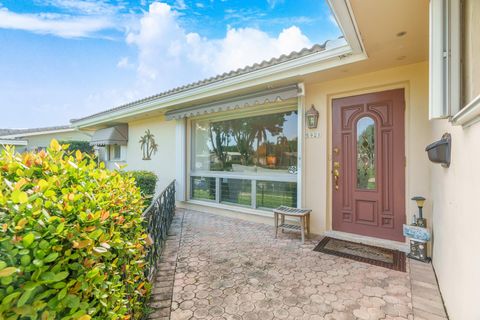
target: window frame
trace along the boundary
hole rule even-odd
[[[429,85],[429,115],[430,119],[443,119],[451,116],[460,110],[461,85],[460,60],[460,0],[440,0],[436,1],[430,1],[430,34]]]
[[[298,98],[293,101],[287,102],[280,104],[263,105],[259,107],[249,108],[241,111],[241,113],[237,110],[229,112],[222,112],[215,115],[210,114],[191,118],[188,124],[190,133],[188,136],[190,141],[189,146],[188,168],[187,179],[189,188],[187,194],[188,201],[200,202],[208,204],[231,206],[237,208],[245,208],[264,211],[272,209],[258,207],[256,201],[257,181],[295,182],[297,191],[296,193],[297,207],[301,202],[301,181],[303,126],[303,105]],[[274,175],[266,175],[238,173],[226,171],[217,171],[195,170],[194,166],[195,160],[195,122],[207,119],[212,120],[223,120],[238,119],[252,116],[274,114],[288,111],[297,111],[297,174],[291,174],[281,173]],[[251,183],[251,206],[240,205],[227,202],[222,202],[221,195],[221,178],[230,179],[249,180]],[[196,199],[192,197],[193,191],[192,177],[216,178],[215,201]]]
[[[430,1],[430,36],[429,93],[429,119],[443,119],[447,118],[455,125],[469,126],[474,123],[480,121],[480,95],[475,98],[471,101],[463,102],[462,67],[461,57],[462,53],[462,0],[439,0],[437,1]]]
[[[109,150],[108,155],[109,161],[122,161],[122,146],[120,145],[109,145],[108,152]],[[118,159],[115,155],[115,148],[118,147],[119,154],[118,155]]]

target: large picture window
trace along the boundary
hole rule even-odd
[[[257,208],[271,208],[281,205],[297,206],[297,196],[298,136],[298,117],[297,110],[291,109],[280,112],[265,114],[246,115],[242,117],[233,117],[199,120],[192,121],[191,198],[198,200],[214,201],[220,203]]]

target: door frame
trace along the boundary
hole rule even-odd
[[[404,130],[405,154],[406,164],[404,169],[405,179],[405,219],[406,223],[409,223],[409,216],[407,215],[408,207],[408,194],[410,194],[410,181],[408,173],[409,169],[409,153],[410,142],[408,138],[410,134],[409,122],[410,114],[410,85],[409,81],[402,81],[382,85],[367,87],[333,93],[329,93],[327,96],[327,121],[328,125],[327,134],[327,150],[326,154],[327,172],[326,186],[327,194],[327,219],[326,227],[328,232],[337,231],[333,230],[333,195],[332,172],[333,168],[332,157],[333,135],[333,120],[332,116],[333,110],[333,100],[336,99],[359,95],[368,94],[396,89],[403,89],[405,97],[404,124]],[[382,241],[386,241],[385,239],[373,237],[368,237]],[[367,237],[366,236],[350,233],[354,236]],[[407,243],[409,239],[405,238],[405,243]],[[342,231],[338,231],[338,232],[347,233]],[[394,240],[386,240],[390,241]]]

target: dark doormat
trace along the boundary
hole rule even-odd
[[[348,241],[325,237],[321,241],[313,250],[316,251],[338,256],[358,261],[399,271],[406,272],[406,257],[404,252],[367,245]]]

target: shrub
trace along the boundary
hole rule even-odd
[[[73,140],[71,141],[60,141],[60,144],[64,145],[68,145],[67,151],[71,151],[74,152],[78,150],[83,153],[93,154],[94,152],[93,145],[92,147],[88,141],[81,141]]]
[[[153,172],[147,171],[130,171],[136,182],[137,187],[140,189],[141,193],[144,198],[146,207],[149,205],[155,193],[156,184],[158,180],[157,176]]]
[[[147,237],[143,231],[141,217],[143,201],[132,177],[99,167],[89,157],[78,151],[74,154],[66,153],[66,146],[61,146],[54,139],[47,150],[36,153],[15,154],[12,149],[6,149],[0,156],[0,319],[115,319],[139,319],[142,315],[143,303],[149,295],[150,287],[143,272],[145,265],[144,259]]]

